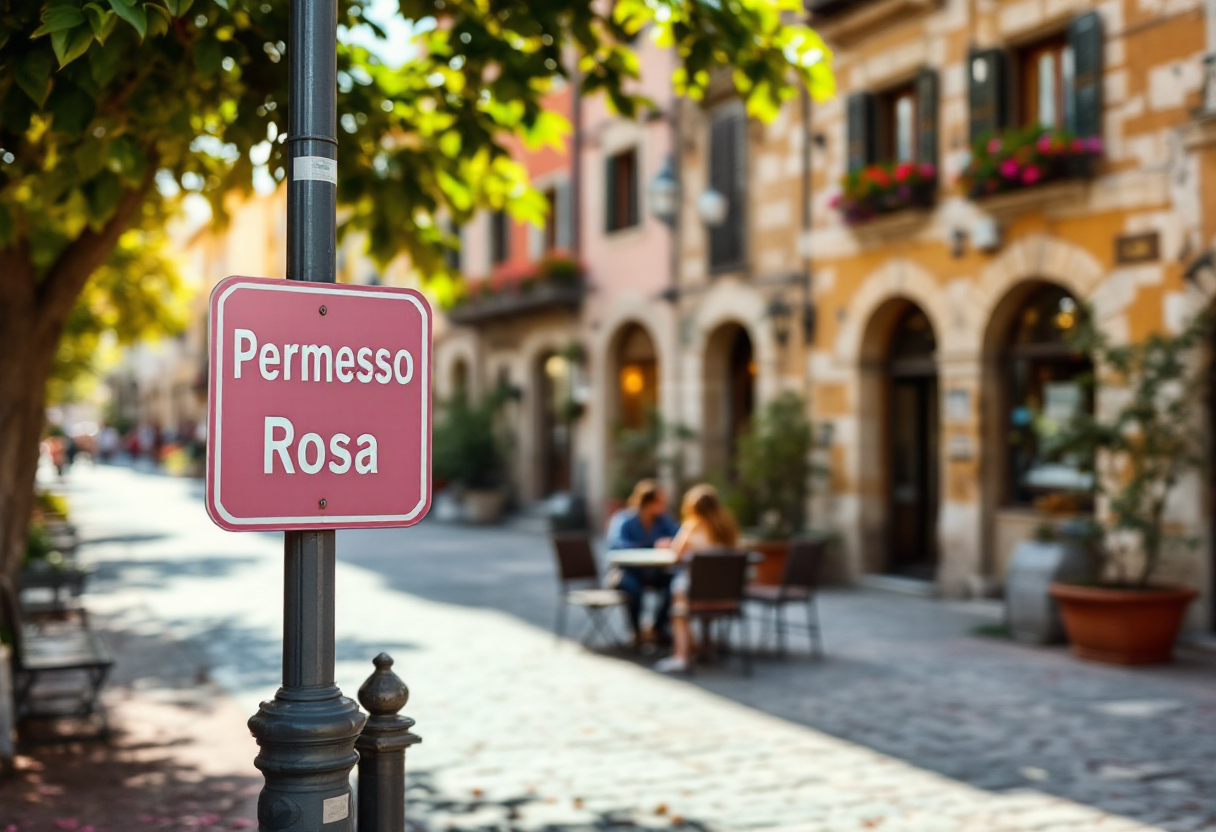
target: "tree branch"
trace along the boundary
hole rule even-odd
[[[36,302],[38,310],[40,334],[58,337],[58,333],[89,278],[101,265],[113,249],[122,233],[128,229],[152,186],[157,168],[155,160],[149,159],[145,175],[137,189],[125,191],[114,212],[98,232],[88,227],[64,249],[38,285]]]

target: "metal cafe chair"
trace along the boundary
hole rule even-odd
[[[559,577],[559,595],[555,633],[559,641],[565,634],[567,606],[574,605],[586,610],[588,622],[579,641],[586,646],[591,635],[598,635],[615,647],[622,647],[621,642],[612,632],[606,617],[607,611],[613,608],[624,608],[627,601],[626,594],[618,590],[603,587],[590,538],[584,534],[558,534],[551,537],[558,565]]]
[[[687,612],[690,623],[694,619],[702,620],[702,632],[708,642],[714,624],[724,621],[728,624],[737,624],[741,635],[739,648],[745,675],[752,674],[752,659],[747,620],[743,613],[744,590],[749,562],[749,553],[727,549],[715,549],[695,553],[689,562],[689,581],[687,597]],[[696,663],[690,662],[690,668]]]
[[[768,607],[771,612],[770,620],[771,630],[776,638],[778,654],[783,656],[785,652],[785,635],[787,628],[804,629],[787,621],[784,611],[788,604],[806,604],[806,631],[811,638],[813,656],[823,657],[822,638],[816,599],[821,565],[826,553],[827,541],[820,539],[797,538],[791,541],[781,583],[777,585],[748,584],[745,595],[747,600],[760,603]]]

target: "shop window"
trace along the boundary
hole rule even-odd
[[[1001,370],[1006,383],[1005,432],[1008,503],[1032,506],[1055,500],[1085,501],[1093,483],[1088,459],[1060,457],[1052,452],[1052,438],[1076,415],[1092,412],[1092,395],[1086,382],[1093,369],[1089,358],[1075,351],[1069,340],[1079,322],[1080,306],[1070,294],[1055,285],[1043,284],[1025,300],[1012,322]]]
[[[606,161],[605,191],[606,203],[606,231],[613,232],[636,226],[639,222],[638,213],[638,161],[636,149],[630,149],[608,157]]]

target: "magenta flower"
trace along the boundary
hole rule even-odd
[[[1002,177],[1009,180],[1017,179],[1019,172],[1019,166],[1016,160],[1008,159],[1000,164],[999,171]]]
[[[925,163],[920,166],[920,172],[921,176],[927,179],[933,178],[936,174],[935,166],[929,163]]]
[[[1000,138],[993,138],[988,141],[987,149],[989,154],[995,154],[1001,151],[1002,144]]]
[[[1103,143],[1101,137],[1096,136],[1092,136],[1083,140],[1085,150],[1089,153],[1097,155],[1102,153],[1103,147]]]
[[[1035,166],[1031,165],[1024,169],[1022,173],[1021,180],[1024,185],[1032,185],[1039,181],[1041,177],[1041,170]]]
[[[1040,153],[1045,154],[1050,154],[1052,147],[1052,140],[1050,134],[1043,133],[1036,142],[1036,146]]]

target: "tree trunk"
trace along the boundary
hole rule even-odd
[[[39,455],[39,443],[44,425],[45,391],[58,339],[39,332],[37,309],[33,303],[19,304],[6,296],[0,316],[0,574],[14,581],[25,552],[28,524],[34,497],[34,485]],[[5,259],[0,259],[0,266],[7,266]]]
[[[45,272],[38,273],[28,239],[21,237],[9,248],[0,249],[0,575],[15,581],[25,552],[39,453],[39,443],[44,425],[46,388],[56,351],[68,317],[90,276],[106,260],[122,233],[132,225],[152,185],[156,166],[151,162],[141,187],[124,193],[111,217],[99,230],[88,228],[65,247]]]

